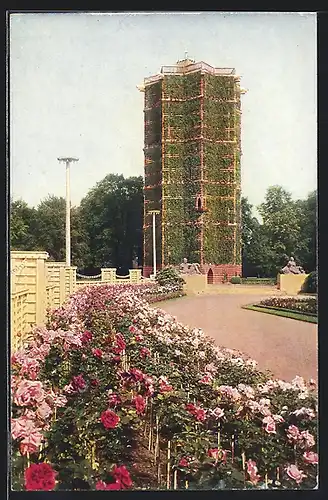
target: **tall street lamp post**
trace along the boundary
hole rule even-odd
[[[158,210],[151,210],[147,213],[150,214],[152,214],[152,218],[153,236],[153,274],[155,278],[156,276],[156,234],[155,217],[161,212]]]
[[[70,223],[70,208],[71,210],[70,203],[70,163],[79,161],[79,159],[75,157],[59,157],[58,160],[60,162],[64,162],[66,165],[66,266],[69,267],[71,266],[71,244]]]

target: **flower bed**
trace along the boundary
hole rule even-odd
[[[273,307],[260,305],[255,303],[254,305],[250,304],[251,305],[245,305],[241,307],[244,309],[269,314],[295,320],[308,322],[317,324],[318,320],[316,314],[304,313],[298,312],[286,309],[281,309]]]
[[[317,297],[293,297],[271,297],[263,300],[258,304],[264,306],[268,306],[280,309],[285,309],[290,311],[294,311],[307,314],[317,315]]]
[[[317,406],[314,385],[297,376],[291,383],[275,379],[257,369],[255,360],[246,359],[230,350],[217,347],[201,330],[188,328],[163,311],[152,307],[144,300],[145,288],[130,286],[85,287],[74,294],[65,305],[52,312],[47,327],[34,328],[34,339],[26,348],[12,355],[12,468],[13,488],[17,490],[90,489],[102,490],[137,489],[243,489],[247,488],[290,489],[313,489],[316,485],[318,455],[316,451]]]

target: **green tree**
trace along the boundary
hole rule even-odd
[[[65,199],[62,197],[58,197],[50,194],[48,197],[41,201],[37,207],[36,239],[41,246],[42,244],[42,249],[49,253],[50,259],[57,261],[65,261]]]
[[[65,236],[66,228],[66,202],[64,198],[51,195],[40,202],[36,211],[36,221],[35,234],[38,247],[48,252],[51,259],[57,261],[65,261],[65,250],[66,240]],[[79,267],[84,267],[89,252],[87,235],[84,226],[79,207],[71,207],[71,248],[72,258],[71,256],[72,265]]]
[[[38,248],[34,233],[36,221],[36,212],[34,208],[30,208],[26,202],[20,199],[15,201],[11,200],[10,209],[10,242],[12,250],[37,250]]]
[[[241,201],[242,217],[242,254],[243,276],[256,276],[265,277],[270,275],[270,267],[268,264],[272,259],[272,252],[269,246],[268,238],[262,226],[256,217],[252,213],[253,206],[249,202],[247,198],[243,197]]]
[[[257,207],[263,220],[263,230],[268,242],[270,259],[267,263],[268,267],[268,271],[273,277],[286,263],[286,259],[290,256],[297,256],[298,252],[302,250],[304,245],[301,236],[301,225],[302,213],[299,204],[293,201],[290,193],[280,186],[270,186],[267,191],[264,202]]]
[[[316,259],[317,251],[317,191],[312,191],[305,200],[297,200],[296,205],[298,206],[300,219],[299,223],[300,227],[300,238],[299,247],[295,255],[296,258],[304,268],[306,272],[310,272],[316,270],[317,258]]]
[[[143,202],[143,177],[130,177],[125,179],[123,175],[109,174],[92,189],[81,202],[81,214],[89,240],[89,252],[88,267],[116,267],[118,271],[124,274],[132,267],[132,261],[136,256],[141,263],[142,253],[142,224]]]

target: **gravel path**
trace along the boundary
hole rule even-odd
[[[298,374],[306,379],[312,378],[318,381],[317,334],[317,325],[309,323],[243,309],[240,306],[257,302],[265,297],[255,295],[227,294],[219,295],[204,295],[193,297],[186,297],[161,303],[157,306],[176,317],[179,321],[189,326],[202,328],[204,332],[213,338],[218,345],[241,351],[257,361],[260,369],[268,369],[277,377],[289,381]]]

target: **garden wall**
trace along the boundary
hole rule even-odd
[[[229,282],[232,277],[237,276],[241,276],[242,272],[242,266],[239,264],[223,264],[217,265],[203,264],[201,267],[201,271],[207,275],[207,282],[210,284],[217,284],[227,282]]]
[[[183,278],[186,282],[183,288],[187,295],[196,295],[205,291],[206,291],[207,287],[207,276],[204,274],[198,275],[200,274],[197,274],[193,275],[183,275]]]

